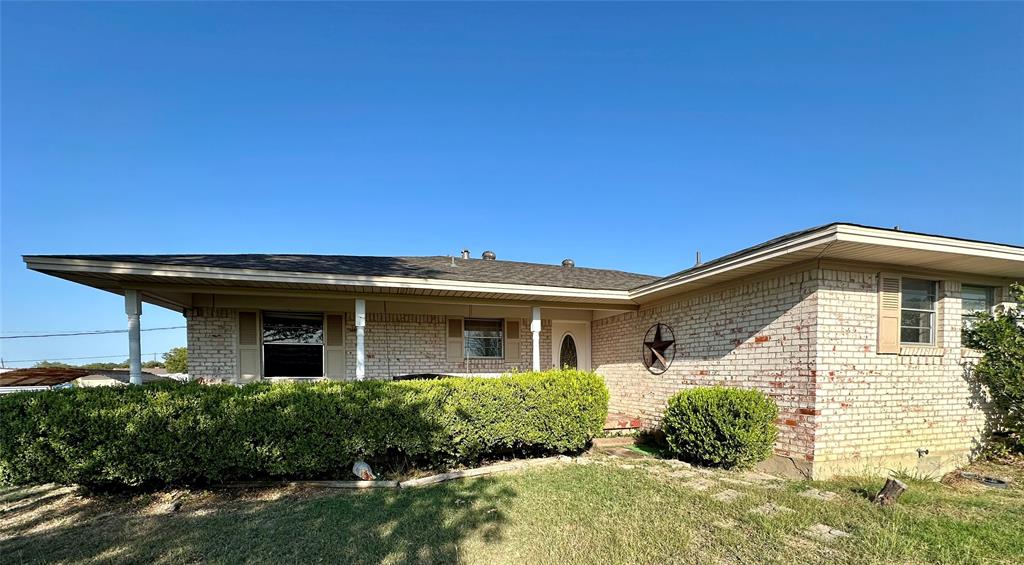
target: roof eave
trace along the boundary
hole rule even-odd
[[[131,288],[132,277],[154,277],[175,284],[195,284],[196,280],[216,281],[220,284],[239,282],[255,285],[263,284],[272,285],[290,284],[299,285],[317,285],[363,289],[367,292],[381,293],[391,290],[405,290],[467,294],[506,295],[520,297],[529,296],[567,301],[607,302],[617,304],[631,304],[627,290],[585,289],[566,287],[461,281],[441,279],[387,276],[369,276],[195,266],[105,261],[33,255],[23,256],[27,268],[53,276],[64,277],[82,275],[103,275],[114,280],[123,279],[124,288]]]

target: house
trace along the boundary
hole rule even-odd
[[[819,479],[839,473],[897,469],[933,473],[960,464],[976,450],[985,429],[984,395],[964,375],[977,354],[961,345],[961,327],[970,314],[1006,300],[1010,281],[1024,280],[1024,247],[839,223],[789,234],[664,277],[579,267],[567,259],[557,266],[499,260],[489,251],[481,257],[370,257],[294,255],[32,255],[24,258],[30,269],[125,296],[133,371],[139,372],[139,323],[142,301],[181,311],[187,320],[189,371],[193,378],[234,382],[284,378],[379,379],[422,374],[479,375],[568,365],[599,372],[611,391],[611,411],[649,426],[657,423],[669,395],[696,384],[757,388],[775,399],[781,410],[774,468]]]
[[[39,391],[73,387],[120,386],[129,384],[130,375],[128,370],[108,370],[86,369],[74,367],[35,367],[37,368],[9,369],[0,372],[0,394]],[[142,383],[147,383],[167,378],[153,373],[153,369],[148,369],[141,374]]]

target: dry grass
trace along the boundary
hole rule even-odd
[[[354,492],[287,487],[260,490],[163,492],[130,496],[86,496],[76,488],[51,486],[0,490],[0,555],[4,563],[157,562],[269,563],[342,562],[591,562],[610,563],[711,562],[789,562],[793,559],[844,562],[955,562],[1018,563],[1024,558],[1024,464],[983,464],[971,470],[1015,480],[1010,490],[994,490],[969,481],[915,482],[896,508],[878,509],[867,499],[883,482],[876,478],[809,483],[780,481],[757,473],[729,473],[674,466],[662,461],[597,456],[585,464],[573,464],[404,491]],[[821,523],[851,536],[824,540],[809,529]],[[800,495],[809,487],[838,494],[828,502]],[[170,513],[165,506],[174,494],[183,494],[181,510]],[[739,493],[733,500],[716,500],[715,495],[728,489]]]

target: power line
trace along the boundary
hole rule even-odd
[[[54,358],[27,360],[4,360],[4,363],[29,363],[51,361],[82,360],[98,359],[119,358],[127,359],[127,354],[122,354],[120,355],[97,356],[83,357]],[[143,353],[142,356],[147,356],[151,355],[155,356],[161,353]]]
[[[0,339],[42,338],[47,337],[56,337],[109,334],[128,333],[128,329],[118,329],[116,330],[94,330],[74,332],[67,332],[44,334],[27,334],[11,336],[0,336]],[[184,328],[187,326],[172,326],[168,327],[144,328],[140,331],[156,331],[178,329]]]

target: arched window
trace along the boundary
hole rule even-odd
[[[574,369],[578,368],[578,360],[576,344],[573,338],[570,334],[566,334],[563,338],[560,348],[559,359],[559,368],[563,368],[566,367]]]

